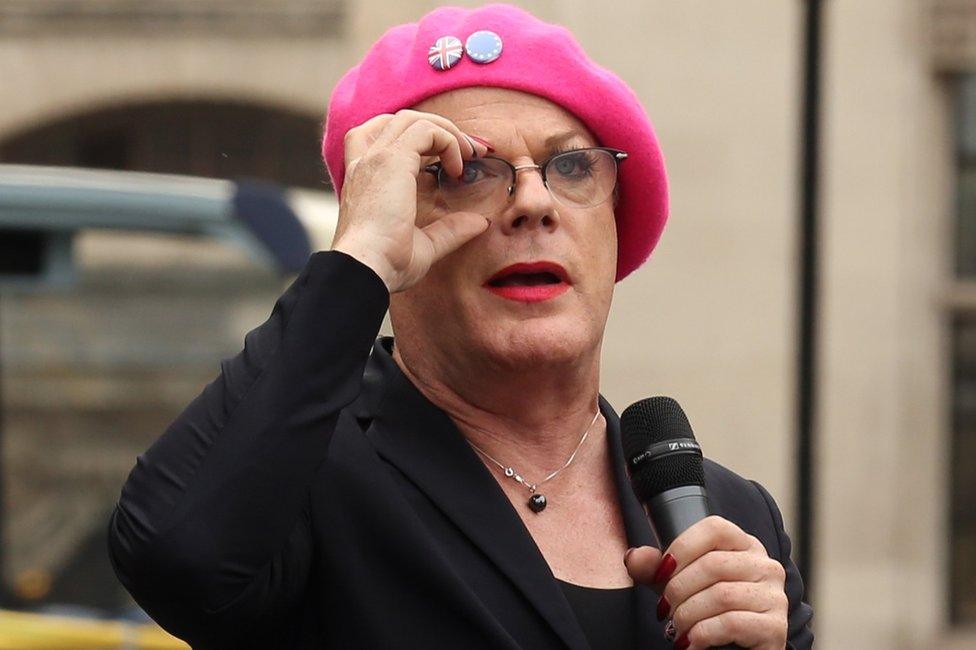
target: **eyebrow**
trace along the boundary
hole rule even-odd
[[[567,131],[556,134],[549,137],[545,140],[545,147],[550,151],[560,144],[575,137],[582,137],[582,134],[577,131],[570,130],[572,131]]]

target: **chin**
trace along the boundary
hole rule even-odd
[[[571,322],[567,319],[553,319],[557,322],[547,322],[543,319],[530,320],[519,323],[507,323],[483,332],[480,338],[484,350],[498,366],[515,369],[537,366],[571,366],[580,363],[587,353],[599,345],[599,339],[591,334],[579,321]]]

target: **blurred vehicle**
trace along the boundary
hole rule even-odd
[[[239,327],[268,307],[265,293],[255,293],[253,310],[243,309],[222,285],[207,286],[204,298],[191,293],[214,279],[203,269],[218,268],[219,249],[233,249],[265,278],[284,278],[300,271],[311,252],[330,247],[339,207],[331,193],[283,187],[260,180],[233,181],[148,173],[0,164],[0,311],[9,330],[0,339],[0,356],[9,367],[0,388],[0,440],[0,472],[8,494],[0,497],[0,563],[11,575],[1,575],[0,650],[173,649],[189,647],[160,629],[122,591],[109,566],[104,539],[107,516],[133,456],[162,432],[158,426],[187,395],[199,390],[199,375],[179,372],[187,358],[212,372],[221,340],[239,347]],[[87,423],[70,400],[99,400],[113,381],[115,394],[144,406],[146,394],[167,392],[146,420],[135,420],[123,407],[112,421],[103,408]],[[37,392],[41,399],[68,404],[55,413],[59,427],[10,398]],[[103,262],[88,285],[79,285],[79,245]],[[237,266],[222,273],[252,291],[267,290]],[[159,259],[184,271],[162,286],[158,277]],[[94,483],[79,482],[77,472],[99,475]],[[66,386],[73,381],[85,389],[79,399]],[[37,325],[45,320],[62,320],[49,330]],[[142,375],[130,375],[134,353]],[[5,422],[5,407],[21,409]],[[135,273],[149,251],[155,257]],[[41,459],[44,467],[22,465]],[[228,310],[240,318],[223,320]]]
[[[71,279],[70,242],[77,231],[93,228],[174,233],[229,240],[249,250],[256,257],[286,273],[298,272],[312,251],[329,247],[334,230],[338,208],[332,193],[300,189],[288,189],[260,180],[232,181],[150,173],[39,166],[0,164],[0,282],[65,284]]]

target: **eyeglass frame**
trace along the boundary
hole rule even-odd
[[[555,153],[538,164],[514,165],[508,160],[495,156],[482,156],[471,160],[493,159],[503,162],[512,170],[511,178],[513,183],[507,188],[508,198],[513,195],[517,185],[519,171],[525,169],[539,169],[544,185],[554,199],[566,206],[551,189],[548,184],[546,171],[549,164],[555,159],[561,156],[587,151],[598,150],[610,153],[615,164],[615,180],[614,185],[607,197],[600,202],[587,207],[593,207],[599,205],[613,194],[619,184],[619,164],[628,158],[628,152],[613,148],[596,146],[598,147],[583,147]],[[443,163],[439,161],[425,166],[422,171],[433,174],[440,190],[440,174],[443,169]]]

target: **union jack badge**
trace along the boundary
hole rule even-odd
[[[457,64],[463,55],[463,46],[460,40],[453,36],[444,36],[436,40],[434,45],[429,48],[428,56],[428,60],[431,66],[438,70],[445,70],[450,68]]]

